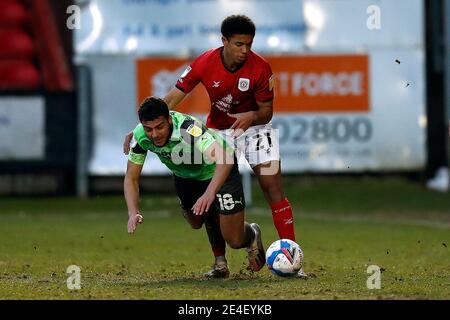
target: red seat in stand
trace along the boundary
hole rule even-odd
[[[0,26],[22,26],[26,24],[28,20],[28,14],[26,9],[22,2],[15,0],[0,0]]]
[[[2,28],[0,31],[0,58],[9,58],[28,57],[32,57],[34,52],[34,46],[33,41],[30,35],[24,31],[20,29]]]
[[[0,61],[0,90],[30,89],[35,89],[39,87],[40,83],[40,76],[38,71],[33,63],[29,61],[24,60],[8,61]]]

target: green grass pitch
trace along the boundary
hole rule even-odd
[[[0,198],[0,299],[450,299],[450,195],[431,192],[416,184],[397,178],[382,179],[358,178],[300,180],[285,178],[285,190],[294,207],[297,236],[305,255],[305,271],[314,273],[316,277],[306,280],[281,278],[271,274],[267,268],[253,274],[246,271],[245,251],[226,248],[232,276],[225,280],[204,280],[201,275],[209,269],[213,260],[204,229],[192,231],[180,215],[175,196],[142,195],[142,211],[146,220],[132,237],[126,233],[127,215],[123,197],[95,197],[86,200],[53,198],[40,199]],[[260,223],[265,248],[277,238],[268,208],[257,186],[254,187],[254,205],[248,212],[248,221]],[[66,280],[70,275],[65,272],[70,264],[81,267],[81,290],[68,290]],[[381,289],[367,289],[368,276],[367,269],[371,264],[381,267]]]

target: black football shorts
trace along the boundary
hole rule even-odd
[[[210,209],[215,211],[223,215],[232,215],[245,209],[245,202],[242,183],[237,163],[235,163],[227,179],[217,194],[216,193],[216,198]],[[211,180],[199,180],[182,178],[174,175],[174,182],[177,195],[180,200],[180,205],[182,209],[189,212],[198,199],[204,194]]]

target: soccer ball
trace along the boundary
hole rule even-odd
[[[301,268],[303,263],[303,254],[302,250],[299,245],[295,242],[291,240],[287,239],[281,239],[272,243],[269,247],[266,252],[266,262],[270,271],[279,276],[286,277],[295,275]]]

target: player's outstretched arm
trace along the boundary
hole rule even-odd
[[[273,114],[273,100],[269,100],[271,101],[262,102],[256,101],[257,104],[259,109],[256,111],[256,115],[254,124],[257,125],[261,125],[269,123],[271,121]]]
[[[127,166],[127,170],[124,181],[124,194],[127,206],[129,218],[128,223],[128,233],[132,234],[135,232],[137,225],[143,223],[143,216],[140,214],[138,200],[139,202],[139,181],[142,169],[143,166],[135,164],[128,160]]]
[[[212,161],[216,162],[216,167],[214,175],[205,192],[197,201],[192,208],[192,211],[197,215],[201,215],[205,212],[207,212],[214,201],[217,193],[228,177],[233,167],[234,163],[234,159],[233,155],[228,152],[221,146],[216,141],[211,146],[206,149],[203,155]]]

